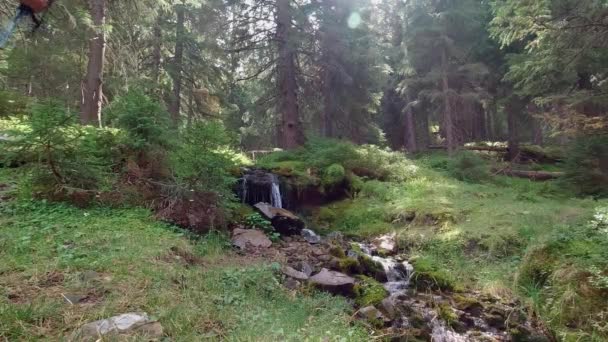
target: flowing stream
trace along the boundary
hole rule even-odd
[[[491,341],[499,337],[493,332],[484,332],[475,339],[468,333],[461,334],[456,332],[449,328],[445,322],[440,318],[436,310],[417,298],[417,293],[412,289],[410,289],[410,282],[414,274],[414,268],[408,261],[399,261],[393,257],[382,257],[375,254],[375,246],[368,244],[359,244],[360,250],[374,261],[382,265],[387,277],[387,281],[383,285],[390,295],[387,299],[397,306],[404,306],[415,310],[424,318],[431,330],[431,341],[436,342],[459,342],[476,341],[480,338],[487,338]],[[403,315],[394,321],[393,327],[397,329],[405,329],[413,327],[407,316]],[[489,328],[482,320],[475,323],[478,329],[483,331]]]
[[[424,330],[427,338],[434,342],[498,341],[508,341],[509,338],[504,328],[495,328],[495,324],[491,326],[484,313],[470,313],[456,309],[451,303],[453,299],[450,295],[439,292],[419,292],[409,286],[416,273],[413,265],[398,256],[379,256],[378,249],[387,250],[386,246],[393,246],[387,249],[394,250],[394,235],[387,234],[376,239],[374,243],[366,244],[361,243],[357,244],[361,252],[382,266],[387,279],[383,285],[390,295],[381,304],[386,309],[385,304],[392,306],[394,310],[390,320],[390,328],[397,332],[412,330]],[[243,203],[254,205],[260,202],[268,203],[274,208],[283,208],[285,202],[282,195],[279,177],[269,172],[261,170],[252,170],[243,176],[238,191]],[[322,238],[309,229],[304,229],[301,234],[309,244],[321,244]],[[447,322],[450,310],[459,320]],[[359,254],[351,250],[348,255],[356,258]]]

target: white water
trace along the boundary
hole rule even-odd
[[[391,295],[401,293],[409,287],[410,281],[414,270],[413,266],[406,261],[400,262],[391,257],[385,258],[373,255],[373,247],[369,245],[360,244],[361,251],[370,257],[374,261],[381,264],[387,276],[387,282],[383,285]]]
[[[372,258],[373,261],[380,263],[385,271],[387,278],[387,282],[383,284],[385,288],[390,294],[390,300],[397,301],[400,296],[405,295],[409,297],[406,291],[410,285],[410,281],[414,273],[414,269],[412,265],[406,261],[400,262],[391,257],[385,258],[373,254],[374,248],[372,245],[358,244],[362,252]],[[432,308],[421,308],[427,318],[432,329],[431,334],[431,341],[436,342],[464,342],[471,341],[469,336],[457,333],[447,327],[445,323],[437,317],[437,313]],[[406,299],[403,303],[407,303]],[[407,318],[404,318],[407,323]]]
[[[279,181],[277,176],[273,175],[272,179],[271,194],[271,205],[276,208],[283,208],[282,199],[280,189]]]

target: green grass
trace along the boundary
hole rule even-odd
[[[161,321],[168,338],[175,341],[214,340],[318,340],[327,337],[331,340],[367,340],[366,330],[351,324],[350,315],[352,308],[344,299],[320,293],[304,294],[287,292],[282,286],[275,266],[234,254],[230,251],[228,240],[223,234],[213,233],[196,240],[184,232],[157,221],[145,209],[112,209],[96,208],[84,210],[58,204],[20,200],[0,206],[0,328],[0,340],[29,340],[33,339],[60,340],[84,323],[131,311],[144,311]],[[69,294],[88,294],[91,302],[70,306],[62,297]],[[0,183],[6,183],[17,171],[0,169]],[[92,271],[96,272],[95,277],[85,276]]]
[[[566,340],[572,336],[598,341],[608,337],[608,327],[599,323],[608,312],[602,309],[608,305],[606,290],[590,284],[590,269],[599,271],[598,279],[605,279],[608,272],[608,234],[604,238],[586,228],[596,208],[606,206],[608,202],[574,198],[556,182],[532,182],[528,180],[496,176],[473,183],[453,179],[455,164],[447,161],[445,155],[433,154],[422,157],[416,161],[418,168],[416,174],[401,182],[366,181],[355,199],[350,199],[320,208],[313,213],[311,221],[322,232],[339,230],[353,237],[369,237],[392,231],[397,232],[401,249],[415,260],[422,261],[424,273],[447,288],[480,290],[504,297],[519,297]],[[548,268],[546,284],[539,284],[532,281],[524,281],[520,274],[525,274],[534,261],[526,257],[527,253],[536,248],[549,248],[550,259],[537,261]]]

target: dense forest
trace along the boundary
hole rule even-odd
[[[58,340],[266,341],[608,341],[608,97],[608,0],[1,0],[0,5],[0,289],[0,341]]]

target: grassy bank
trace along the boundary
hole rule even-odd
[[[220,234],[211,234],[196,241],[183,232],[158,222],[145,209],[108,209],[100,208],[84,210],[62,205],[22,200],[2,203],[0,214],[0,338],[12,341],[37,339],[60,340],[84,323],[127,312],[145,311],[160,321],[168,337],[175,341],[214,340],[318,340],[322,338],[364,340],[365,331],[350,324],[350,307],[344,300],[319,293],[308,296],[286,292],[280,284],[276,267],[259,260],[249,260],[232,253],[226,238]],[[0,170],[0,184],[13,183],[15,170]],[[73,299],[76,295],[84,297],[81,304],[70,305],[64,297]]]
[[[604,341],[608,336],[608,330],[605,322],[607,302],[606,270],[608,255],[608,235],[601,232],[606,223],[605,215],[594,224],[594,215],[608,202],[574,198],[564,190],[558,181],[540,183],[527,180],[488,175],[473,182],[465,182],[454,178],[460,174],[444,155],[427,155],[415,161],[417,170],[403,182],[366,180],[354,198],[331,204],[313,211],[312,220],[320,231],[341,230],[346,234],[365,238],[388,232],[396,232],[403,252],[410,256],[419,271],[456,290],[467,288],[505,297],[519,298],[531,313],[539,315],[550,329],[554,330],[560,340],[573,341],[585,340]]]

